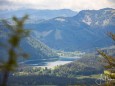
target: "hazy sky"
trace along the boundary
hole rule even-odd
[[[111,8],[115,8],[115,0],[0,0],[0,9],[4,10],[5,9],[10,9],[8,10],[13,9],[27,8],[38,9],[69,9],[76,10],[91,9],[99,9],[108,7]]]

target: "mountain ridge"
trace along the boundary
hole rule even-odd
[[[35,59],[33,60],[39,59],[41,62],[42,59],[49,60],[54,60],[58,59],[58,55],[50,48],[43,43],[38,40],[35,39],[37,38],[35,38],[31,35],[31,31],[29,37],[24,38],[21,42],[20,45],[22,49],[21,51],[24,52],[26,52],[29,56],[28,60],[32,60]],[[0,44],[3,43],[3,44],[7,44],[9,47],[8,42],[8,34],[9,30],[4,26],[2,22],[0,22]],[[2,59],[6,61],[8,58],[8,52],[7,48],[2,47],[2,44],[0,47],[0,51],[1,55],[0,53],[0,59]],[[22,61],[26,60],[21,58],[19,59],[18,60],[18,61]]]
[[[81,50],[86,51],[92,49],[90,50],[95,50],[95,48],[99,48],[108,46],[112,44],[111,42],[113,42],[108,38],[105,33],[110,32],[115,32],[115,15],[115,11],[114,9],[104,8],[105,9],[97,10],[93,10],[93,13],[92,10],[87,10],[79,12],[76,16],[70,17],[58,17],[44,21],[40,23],[36,24],[29,24],[25,25],[28,27],[32,27],[34,31],[39,34],[39,37],[37,36],[40,40],[50,47],[55,49],[69,51]]]

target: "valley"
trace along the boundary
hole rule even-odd
[[[20,42],[20,46],[22,47],[21,52],[25,52],[27,53],[29,57],[27,58],[22,58],[19,56],[20,58],[17,58],[17,62],[18,66],[16,66],[16,69],[12,71],[9,75],[9,79],[8,84],[10,86],[38,86],[43,85],[43,86],[47,85],[51,86],[66,86],[70,85],[81,86],[97,86],[96,80],[97,82],[103,74],[105,69],[104,65],[107,63],[102,62],[106,60],[102,57],[97,50],[100,50],[106,53],[106,54],[114,57],[115,55],[115,50],[114,39],[113,37],[113,41],[108,34],[108,32],[110,32],[115,33],[115,9],[111,8],[102,8],[104,9],[94,10],[81,10],[80,12],[74,11],[68,9],[54,10],[41,10],[25,9],[21,10],[3,11],[0,12],[0,46],[0,65],[4,63],[1,62],[7,62],[9,56],[7,55],[9,54],[8,49],[1,45],[2,43],[5,44],[9,43],[9,40],[6,40],[10,37],[7,33],[11,32],[7,29],[2,21],[2,19],[6,19],[10,25],[15,25],[13,21],[12,23],[11,16],[12,16],[16,15],[19,20],[26,12],[29,16],[29,18],[26,23],[25,21],[24,27],[25,29],[30,31],[30,32],[29,36],[25,38]],[[107,81],[101,80],[101,84]],[[0,83],[2,79],[3,78],[1,76],[0,78]],[[2,74],[0,71],[0,77]]]

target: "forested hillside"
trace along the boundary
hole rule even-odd
[[[110,32],[115,32],[115,24],[114,26],[115,20],[115,9],[108,8],[97,10],[84,10],[79,12],[76,16],[70,17],[58,17],[44,21],[40,23],[36,24],[27,24],[26,27],[30,27],[33,28],[34,31],[33,34],[40,34],[35,36],[47,45],[52,48],[60,50],[71,51],[79,50],[80,51],[86,51],[95,50],[95,48],[99,48],[106,47],[112,45],[112,41],[109,38],[105,33]]]
[[[38,40],[34,37],[33,37],[30,35],[29,37],[24,39],[23,41],[22,39],[21,46],[25,49],[22,51],[26,51],[24,52],[29,53],[29,57],[28,60],[37,60],[35,59],[43,60],[41,59],[50,60],[54,60],[58,58],[58,56],[55,52],[54,53],[52,49],[47,46],[43,43]],[[2,22],[0,22],[0,42],[2,43],[3,42],[4,44],[5,40],[7,44],[7,39],[8,35],[7,32],[8,34],[8,29],[4,26]],[[2,59],[7,58],[7,53],[3,47],[2,46],[0,52],[2,53],[0,54]],[[31,34],[31,31],[30,32]],[[5,57],[2,57],[3,56]]]
[[[17,85],[18,86],[23,85],[21,86],[26,85],[28,85],[33,86],[33,85],[37,86],[37,84],[44,85],[64,85],[62,86],[71,85],[84,85],[88,86],[91,85],[95,85],[96,78],[97,80],[100,76],[99,74],[103,73],[103,69],[102,64],[99,63],[101,62],[96,63],[102,58],[98,57],[97,57],[93,55],[89,54],[90,55],[84,55],[86,56],[78,60],[66,65],[54,67],[56,68],[54,69],[40,68],[27,66],[23,67],[23,66],[16,70],[18,71],[14,73],[9,77],[10,79],[9,83],[13,85]],[[25,80],[25,82],[22,81]],[[20,82],[19,80],[20,78]]]

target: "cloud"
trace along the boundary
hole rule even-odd
[[[14,9],[25,8],[40,9],[69,9],[76,10],[91,9],[99,9],[108,7],[113,8],[115,8],[115,0],[4,0],[0,1],[0,9]]]
[[[115,0],[107,0],[114,3],[115,3]]]
[[[0,0],[0,5],[3,5],[10,4],[12,3],[7,0],[2,0],[1,2]]]

